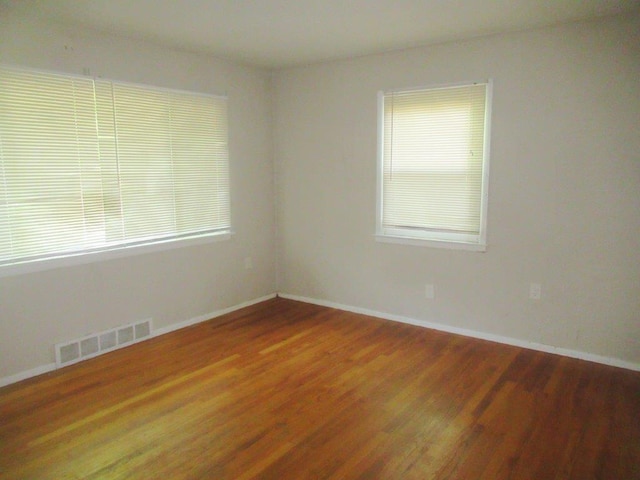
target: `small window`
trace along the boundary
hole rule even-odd
[[[79,254],[230,232],[229,174],[227,136],[227,98],[113,82],[105,80],[29,71],[0,67],[0,266]]]
[[[478,250],[484,250],[486,245],[486,215],[487,203],[490,82],[445,87],[381,92],[379,96],[379,156],[377,236],[379,240]]]

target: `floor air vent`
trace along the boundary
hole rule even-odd
[[[55,349],[57,367],[67,366],[92,357],[136,343],[150,337],[152,330],[151,318],[142,321],[118,327],[68,342],[56,344]]]

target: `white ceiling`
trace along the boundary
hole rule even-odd
[[[518,30],[632,11],[640,8],[640,0],[231,0],[4,0],[5,6],[68,24],[83,26],[119,35],[148,40],[186,50],[211,54],[265,67],[274,68],[311,63],[436,43],[501,32]]]

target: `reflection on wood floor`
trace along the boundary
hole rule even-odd
[[[7,479],[355,479],[537,479],[640,479],[640,373],[416,327],[278,298],[63,369],[0,389],[0,478]]]

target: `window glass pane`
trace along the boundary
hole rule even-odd
[[[86,78],[25,71],[0,66],[0,264],[140,242],[145,240],[178,238],[185,235],[228,231],[230,227],[227,110],[226,98],[172,91]]]
[[[485,157],[486,83],[459,87],[392,92],[383,96],[382,191],[381,234],[393,230],[395,234],[403,230],[402,235],[424,238],[445,239],[463,235],[465,239],[481,237],[482,223]]]

